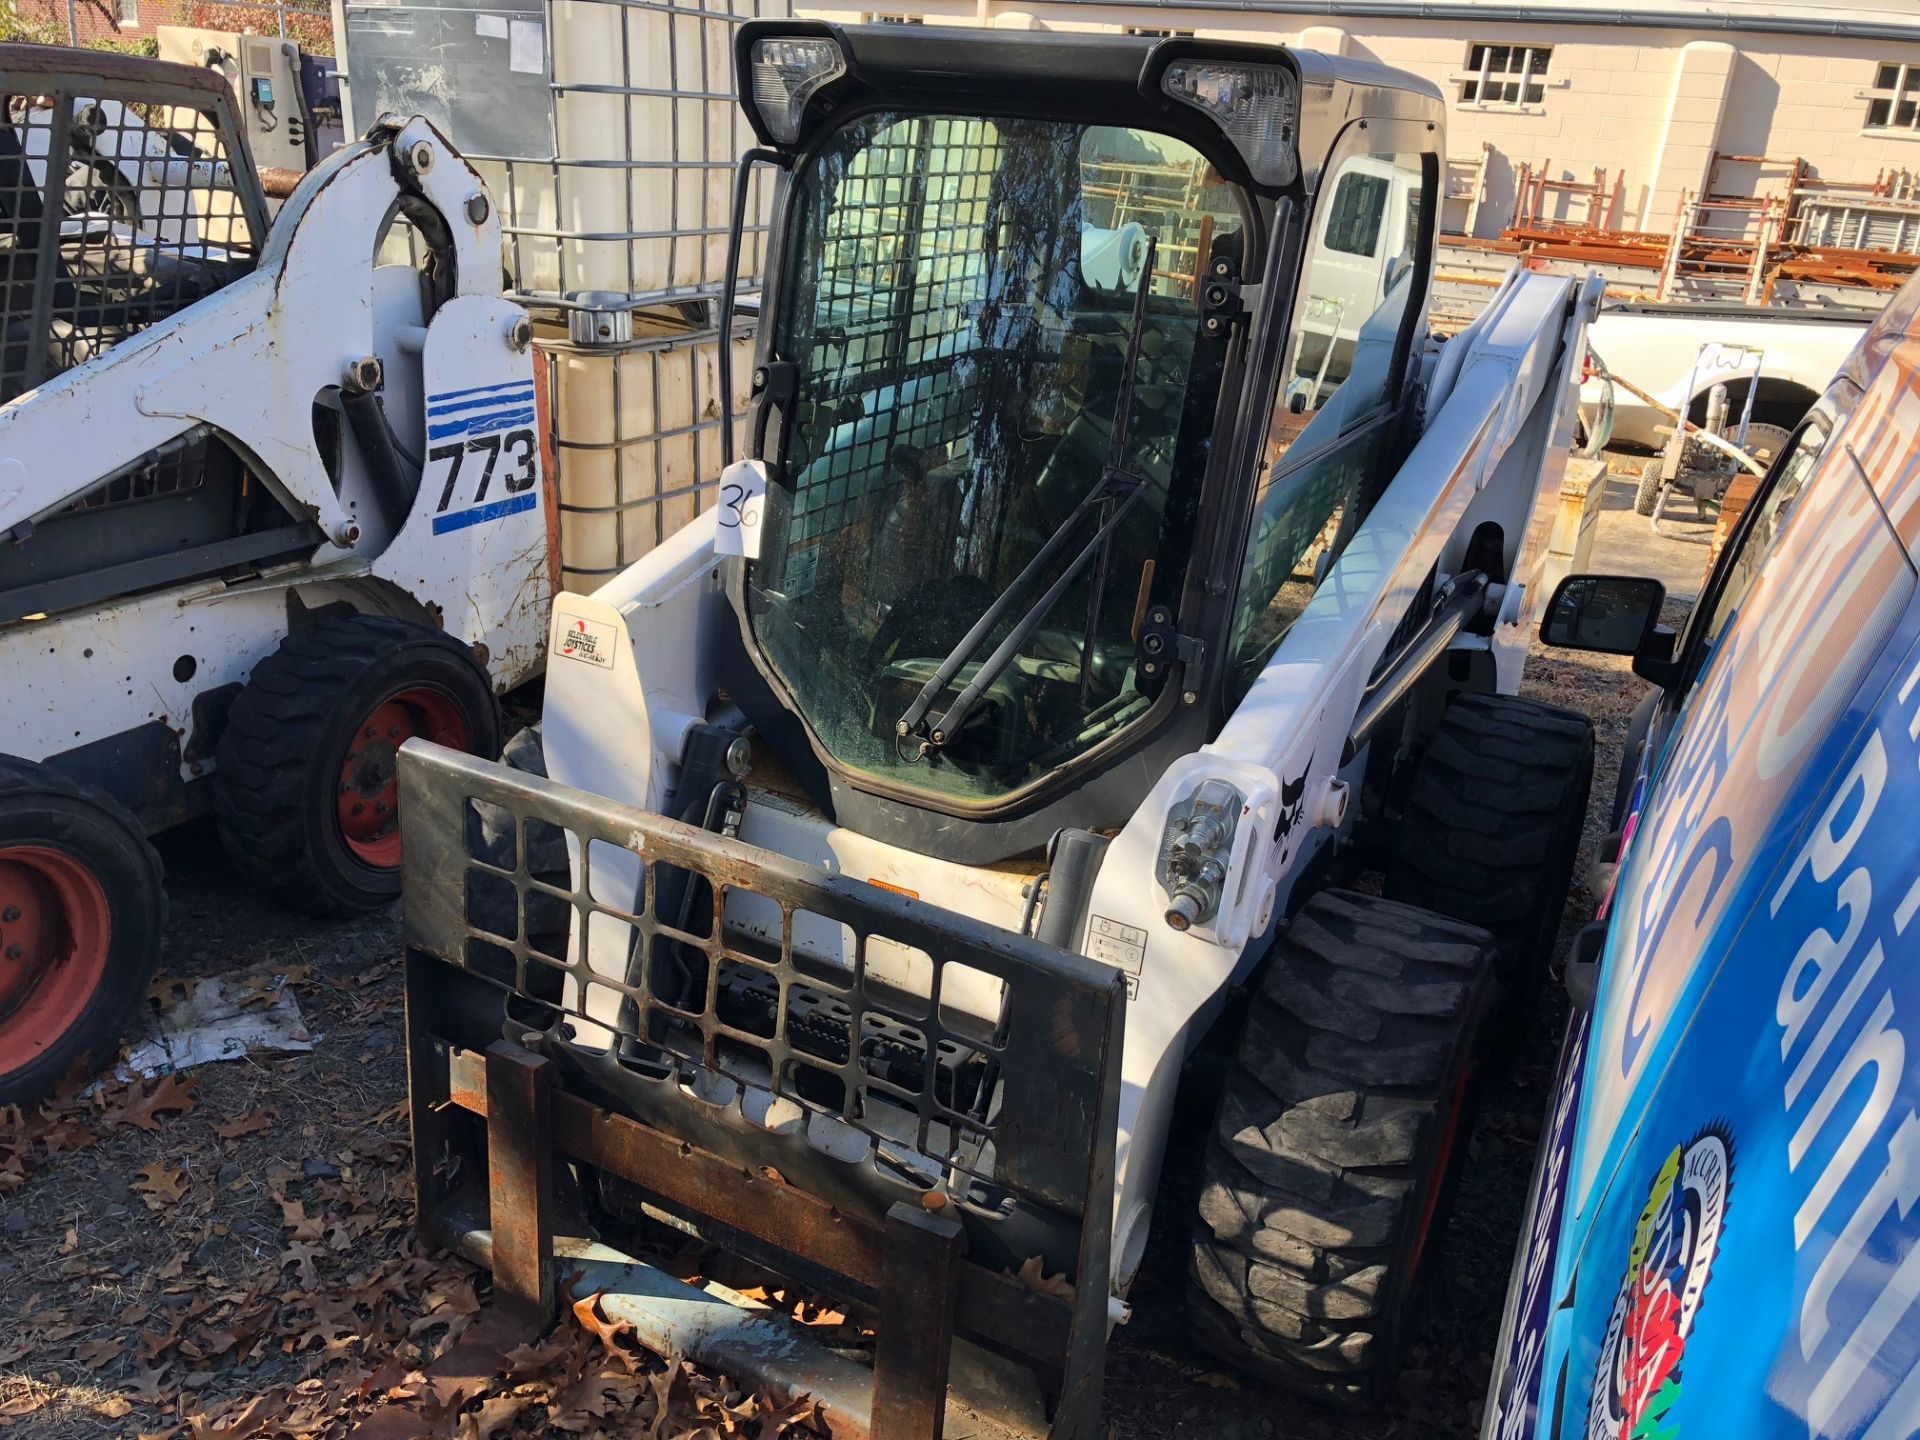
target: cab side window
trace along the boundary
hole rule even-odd
[[[1823,419],[1815,417],[1804,422],[1760,486],[1729,550],[1721,557],[1704,600],[1705,620],[1691,644],[1700,656],[1715,643],[1753,585],[1766,554],[1823,451],[1830,434]]]
[[[1256,488],[1233,631],[1229,700],[1244,695],[1378,496],[1388,452],[1396,389],[1424,217],[1434,208],[1425,201],[1438,169],[1434,156],[1357,151],[1337,162],[1310,223],[1308,248]]]

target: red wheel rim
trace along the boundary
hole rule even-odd
[[[1436,1161],[1424,1201],[1422,1212],[1411,1255],[1408,1274],[1410,1278],[1417,1275],[1449,1170],[1455,1147],[1472,1071],[1470,1065],[1462,1074],[1452,1097]]]
[[[470,729],[458,705],[448,694],[425,686],[402,690],[379,702],[361,719],[348,743],[338,774],[337,813],[343,839],[355,857],[372,868],[395,869],[401,860],[401,838],[398,825],[397,750],[407,739],[422,738],[461,751],[471,748]]]
[[[0,1074],[21,1070],[55,1045],[78,1020],[104,979],[111,940],[111,915],[103,885],[87,866],[69,853],[46,846],[0,846]]]

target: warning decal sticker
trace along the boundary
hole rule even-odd
[[[610,669],[614,667],[615,628],[603,622],[584,619],[561,612],[556,615],[556,652],[562,657],[582,661],[604,669]]]
[[[1147,931],[1098,915],[1092,917],[1089,929],[1089,957],[1114,966],[1124,973],[1129,999],[1137,998],[1147,939]]]

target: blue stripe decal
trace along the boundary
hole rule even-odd
[[[526,493],[461,511],[437,516],[432,522],[432,531],[436,536],[529,510],[535,506],[538,496],[531,491]]]
[[[465,417],[429,426],[429,438],[436,440],[464,434],[479,434],[508,429],[533,423],[534,411],[530,408],[505,411],[497,411],[469,417]]]
[[[435,394],[428,397],[429,405],[468,396],[480,395],[500,391],[531,388],[531,381],[514,381]]]
[[[428,411],[430,415],[446,415],[468,410],[480,409],[503,404],[528,404],[534,400],[534,390],[530,384],[511,392],[443,403],[429,402]]]

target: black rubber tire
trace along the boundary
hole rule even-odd
[[[0,1105],[38,1105],[77,1065],[96,1070],[116,1053],[121,1037],[145,999],[160,956],[167,909],[162,863],[133,815],[105,792],[76,782],[48,766],[0,754],[0,857],[14,845],[58,850],[82,864],[101,888],[109,925],[104,968],[83,1010],[59,1034],[47,1036],[31,1059],[0,1060]],[[0,911],[0,943],[5,939],[5,915]]]
[[[487,675],[466,646],[439,631],[394,617],[362,614],[326,617],[283,638],[275,652],[259,663],[233,705],[218,747],[212,799],[222,839],[234,862],[251,880],[294,908],[318,914],[374,910],[398,898],[400,868],[366,864],[348,845],[336,810],[340,768],[359,722],[383,700],[411,688],[428,687],[451,700],[465,722],[471,752],[493,760],[500,749],[500,710]]]
[[[1791,442],[1794,427],[1774,424],[1755,419],[1749,426],[1745,443],[1742,448],[1749,454],[1760,460],[1760,451],[1767,451],[1763,463],[1770,469]],[[1737,430],[1737,424],[1730,428]]]
[[[1191,1309],[1200,1339],[1214,1352],[1264,1380],[1342,1404],[1375,1405],[1390,1393],[1417,1310],[1421,1277],[1441,1233],[1471,1124],[1475,1067],[1498,996],[1492,941],[1482,930],[1375,897],[1334,890],[1315,895],[1280,934],[1224,1086],[1206,1157],[1190,1275]]]
[[[1594,740],[1591,721],[1573,712],[1514,696],[1461,693],[1454,697],[1415,771],[1389,852],[1384,890],[1387,897],[1478,926],[1491,933],[1498,948],[1503,1029],[1510,1034],[1523,1019],[1548,965],[1565,907],[1593,780]]]
[[[1661,459],[1657,457],[1646,462],[1641,471],[1637,484],[1634,508],[1636,514],[1650,517],[1655,510],[1661,486]]]

